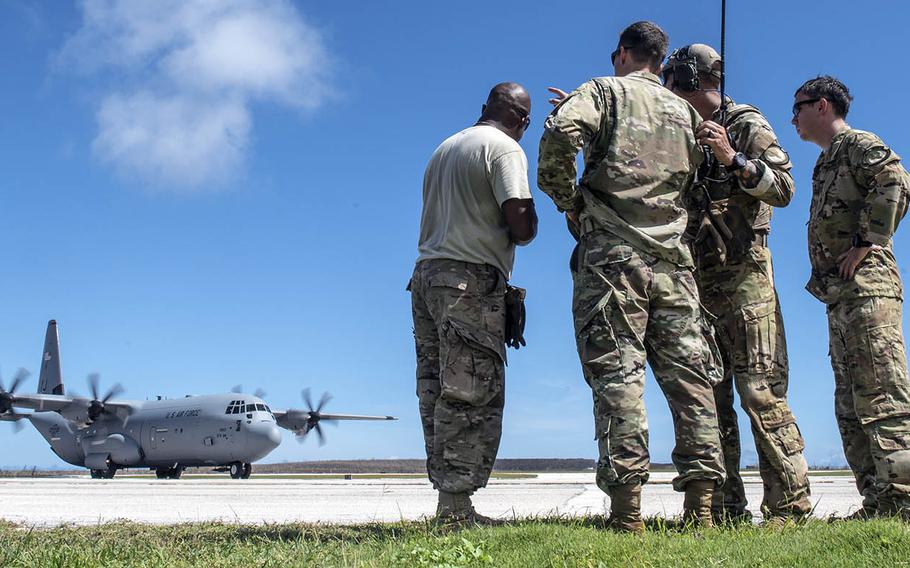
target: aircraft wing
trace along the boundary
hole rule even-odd
[[[9,396],[9,403],[14,407],[31,409],[37,411],[59,411],[68,407],[80,399],[63,395],[41,394],[17,394]],[[86,404],[90,401],[85,400]]]
[[[277,425],[283,428],[297,432],[306,432],[321,420],[397,420],[397,417],[389,416],[355,415],[341,414],[325,414],[294,409],[280,410],[273,411]]]
[[[57,412],[69,420],[80,422],[90,421],[89,411],[93,404],[98,403],[88,398],[62,395],[42,394],[16,394],[7,396],[11,407],[30,409],[39,412],[50,411]],[[103,412],[107,415],[115,415],[121,420],[126,420],[136,409],[135,403],[124,401],[109,401],[103,403]]]
[[[320,419],[323,420],[398,420],[398,418],[393,416],[382,416],[360,415],[336,414],[320,414]]]

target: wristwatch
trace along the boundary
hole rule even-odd
[[[852,246],[856,248],[863,248],[872,247],[874,243],[863,239],[859,234],[854,234],[852,241]]]
[[[731,164],[726,167],[727,171],[734,172],[746,166],[748,160],[744,154],[738,151],[734,156]]]

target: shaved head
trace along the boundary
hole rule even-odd
[[[530,96],[522,85],[512,82],[503,82],[494,86],[491,90],[485,105],[481,119],[497,121],[510,128],[515,128],[530,114],[531,106]]]
[[[529,114],[531,107],[530,96],[521,84],[510,82],[503,82],[494,86],[490,92],[486,104],[488,108],[518,108]]]

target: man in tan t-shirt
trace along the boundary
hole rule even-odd
[[[446,139],[433,154],[425,172],[418,260],[408,289],[412,292],[412,308],[417,359],[417,393],[425,440],[428,476],[439,493],[437,521],[442,524],[490,524],[493,520],[475,513],[469,496],[487,483],[499,447],[504,401],[504,383],[506,308],[505,304],[506,282],[512,271],[515,245],[526,245],[536,236],[537,219],[528,184],[526,156],[518,143],[530,122],[530,98],[524,88],[514,83],[500,83],[492,89],[477,124]]]

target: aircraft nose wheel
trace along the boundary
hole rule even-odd
[[[252,470],[252,465],[249,463],[238,462],[234,462],[230,464],[230,472],[231,478],[236,479],[247,479],[251,476]]]

